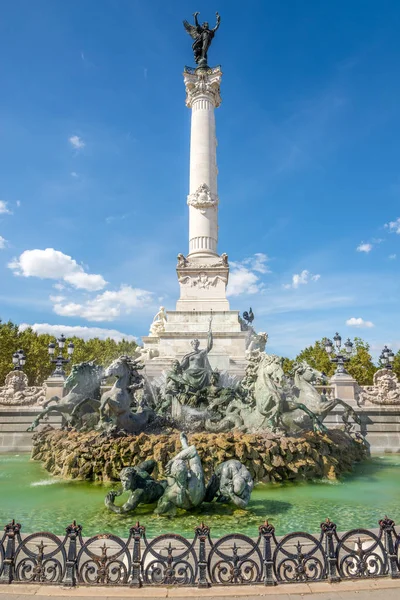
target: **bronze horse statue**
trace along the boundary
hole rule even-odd
[[[100,390],[101,380],[103,376],[103,367],[95,364],[93,360],[73,365],[70,373],[64,383],[64,390],[68,393],[61,398],[54,396],[48,400],[43,405],[44,408],[34,420],[27,431],[32,431],[39,425],[41,420],[51,414],[59,414],[63,416],[69,426],[76,423],[79,411],[83,404],[89,404],[90,412],[97,412],[100,402]]]

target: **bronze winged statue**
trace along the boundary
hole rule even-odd
[[[209,28],[209,23],[205,22],[200,25],[198,19],[199,12],[193,13],[195,25],[191,25],[187,20],[182,21],[187,32],[194,40],[192,47],[194,54],[195,61],[199,67],[207,67],[207,53],[213,38],[220,25],[220,16],[218,12],[216,14],[216,26],[212,29]]]

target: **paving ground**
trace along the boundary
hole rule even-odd
[[[222,587],[200,590],[193,588],[151,588],[133,589],[129,588],[83,587],[71,589],[52,586],[17,585],[0,585],[0,600],[48,600],[52,598],[71,598],[75,600],[88,600],[92,598],[98,600],[125,600],[129,598],[140,600],[154,600],[162,598],[170,598],[196,600],[202,599],[207,600],[261,600],[265,598],[269,600],[325,600],[400,600],[400,580],[383,579],[379,580],[344,581],[337,584],[322,583],[283,585],[271,588],[257,586],[227,587]]]

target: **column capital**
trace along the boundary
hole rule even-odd
[[[222,76],[222,72],[219,66],[217,67],[204,69],[202,68],[193,69],[185,66],[184,76],[184,80],[186,91],[186,103],[187,107],[192,108],[194,101],[199,98],[206,97],[216,108],[220,106],[221,102],[220,88],[220,84]]]

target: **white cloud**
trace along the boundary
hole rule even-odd
[[[71,177],[76,178],[78,177],[78,174],[74,171],[73,171],[70,173]]]
[[[0,199],[0,214],[12,214],[12,211],[9,210],[7,204],[8,203]]]
[[[79,149],[81,149],[85,147],[85,142],[79,136],[75,135],[74,135],[69,138],[70,145],[71,144],[74,148]]]
[[[256,253],[251,257],[247,258],[241,261],[235,262],[231,261],[230,265],[233,269],[236,268],[245,267],[250,270],[265,274],[270,272],[270,268],[266,265],[269,260],[268,256],[263,253]]]
[[[18,327],[22,331],[30,327],[39,334],[46,333],[53,335],[57,337],[63,333],[67,338],[75,336],[86,340],[94,338],[98,338],[104,340],[108,338],[114,339],[117,343],[123,340],[132,341],[137,341],[136,337],[132,335],[123,333],[114,329],[108,329],[97,327],[74,326],[56,325],[52,325],[45,323],[31,325],[24,323]]]
[[[84,289],[90,291],[96,291],[104,288],[107,283],[101,275],[97,274],[88,274],[81,270],[65,275],[64,280],[72,285],[78,289]]]
[[[304,270],[299,274],[294,274],[292,277],[292,283],[282,285],[286,289],[297,289],[301,285],[305,285],[312,281],[318,281],[322,275],[318,274],[311,274],[308,270]]]
[[[374,327],[374,325],[371,321],[367,321],[363,320],[365,319],[352,317],[346,321],[346,325],[351,327],[364,328],[370,328]]]
[[[359,246],[355,249],[359,252],[369,253],[372,249],[372,244],[363,242],[359,244]]]
[[[259,277],[254,273],[244,267],[238,267],[231,270],[227,290],[227,296],[237,296],[244,293],[249,294],[255,294],[260,291],[259,281]]]
[[[65,285],[64,285],[61,283],[55,283],[53,286],[53,288],[59,291],[61,291],[65,289]]]
[[[241,261],[230,263],[231,269],[227,291],[227,296],[237,296],[243,294],[255,294],[261,291],[264,287],[260,279],[259,274],[265,274],[270,272],[268,265],[267,267],[268,257],[265,253],[256,253],[252,256]]]
[[[8,267],[13,270],[16,275],[21,275],[25,277],[38,277],[44,279],[52,279],[63,280],[69,283],[76,288],[91,291],[97,291],[105,287],[107,283],[101,275],[85,273],[84,269],[71,257],[63,253],[52,248],[48,248],[44,250],[37,249],[24,251],[17,260],[16,258],[8,264]]]
[[[106,291],[92,299],[88,300],[84,303],[79,303],[71,302],[64,304],[56,302],[53,308],[55,313],[62,316],[75,317],[82,317],[90,321],[112,321],[122,315],[130,314],[134,309],[146,307],[152,302],[153,298],[152,293],[148,291],[126,285],[122,285],[118,291]]]
[[[21,204],[20,200],[17,200],[16,202],[16,206],[19,207],[21,206]]]
[[[392,221],[386,224],[385,223],[385,228],[388,228],[390,232],[397,233],[395,234],[400,234],[400,217],[399,217],[394,221]]]
[[[7,240],[3,237],[0,234],[0,249],[2,249],[6,248],[7,242]]]
[[[392,254],[387,257],[391,260],[395,260],[397,257],[397,255],[396,254]]]
[[[55,303],[59,303],[65,300],[65,297],[61,295],[50,295],[49,298],[51,302]]]

